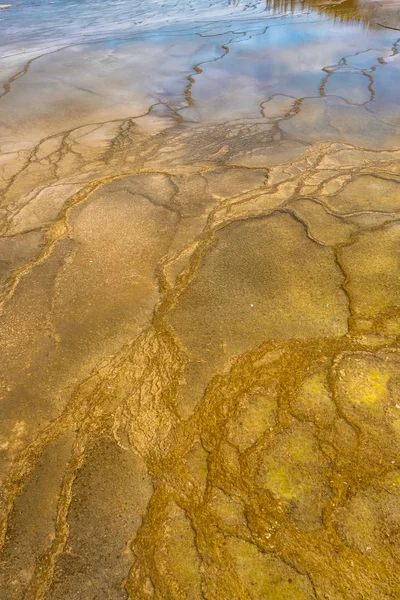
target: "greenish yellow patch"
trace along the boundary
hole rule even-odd
[[[322,426],[328,426],[333,422],[336,416],[336,409],[327,386],[326,375],[324,372],[318,372],[307,378],[303,381],[297,394],[292,402],[292,409],[295,416],[303,420],[311,421]]]
[[[400,435],[400,418],[397,419],[392,422],[392,426],[394,430],[397,435]]]
[[[271,460],[268,463],[269,469],[265,479],[267,486],[274,495],[287,500],[295,499],[299,494],[301,485],[299,480],[296,481],[296,477],[291,474],[283,467]]]
[[[316,463],[316,444],[315,439],[308,435],[303,434],[299,434],[294,436],[290,438],[287,444],[287,450],[286,450],[292,461],[301,464]]]
[[[359,552],[364,553],[377,546],[377,531],[379,527],[379,519],[377,507],[371,498],[363,494],[359,494],[352,498],[346,506],[338,511],[335,517],[336,527],[339,533],[346,543]]]
[[[372,407],[376,404],[386,400],[388,393],[387,385],[391,377],[391,373],[388,371],[383,371],[377,367],[372,368],[361,377],[357,377],[350,376],[348,379],[348,392],[350,397],[355,403]]]
[[[386,474],[383,480],[383,484],[386,486],[390,486],[390,488],[396,487],[400,487],[400,471],[396,470],[390,472]]]
[[[252,600],[311,600],[315,597],[310,583],[305,575],[301,575],[278,558],[274,556],[261,553],[252,545],[241,540],[230,538],[228,542],[229,551],[236,565],[238,575],[248,595],[243,596]]]
[[[309,530],[320,528],[322,522],[322,512],[330,497],[330,491],[327,481],[329,462],[318,446],[314,433],[314,429],[311,425],[301,424],[278,435],[263,449],[258,472],[258,481],[260,485],[269,491],[276,500],[280,501],[290,520],[300,529]]]
[[[235,416],[228,425],[228,438],[241,452],[257,442],[266,430],[272,427],[276,424],[276,412],[277,406],[276,393],[271,392],[271,395],[256,394],[246,395],[241,402]]]

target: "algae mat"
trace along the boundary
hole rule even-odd
[[[59,0],[10,2],[0,6],[0,228],[0,346],[1,600],[380,600],[400,598],[400,7],[398,3],[216,1]]]

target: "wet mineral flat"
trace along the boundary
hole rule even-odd
[[[0,481],[0,600],[399,600],[400,594],[400,5],[398,0],[375,2],[220,0],[11,0],[0,6]]]

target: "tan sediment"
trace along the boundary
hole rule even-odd
[[[275,165],[261,155],[266,146],[271,153],[282,141],[274,138],[303,115],[304,100],[283,94],[281,113],[267,99],[260,104],[261,119],[271,120],[271,128],[245,122],[188,126],[179,111],[156,103],[141,117],[87,125],[46,138],[15,159],[14,170],[4,183],[3,207],[7,210],[3,240],[13,241],[1,294],[1,350],[5,366],[0,381],[4,421],[0,437],[4,483],[1,499],[2,588],[7,599],[62,600],[69,598],[253,600],[386,599],[400,597],[399,559],[400,431],[400,311],[399,246],[400,150],[393,147],[373,149],[344,140],[309,141],[306,120],[301,135],[286,133],[287,157]],[[159,109],[166,110],[168,123],[159,132],[141,125]],[[184,94],[188,107],[194,107],[195,76],[190,75]],[[47,207],[60,192],[51,217]],[[24,237],[34,233],[27,251]]]

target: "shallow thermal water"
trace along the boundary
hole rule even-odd
[[[396,2],[269,2],[237,0],[11,0],[0,6],[0,371],[1,600],[382,600],[400,598],[400,4]]]

